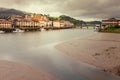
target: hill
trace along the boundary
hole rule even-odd
[[[12,15],[24,15],[26,13],[24,12],[19,10],[13,9],[1,8],[0,9],[0,18],[4,18],[5,19]]]

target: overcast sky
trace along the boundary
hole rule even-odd
[[[0,7],[11,8],[13,8],[25,11],[36,13],[49,14],[53,16],[54,14],[54,16],[58,16],[63,14],[68,15],[72,17],[74,17],[81,20],[98,20],[104,18],[116,17],[120,17],[120,12],[119,14],[120,8],[120,1],[118,0],[0,0]]]

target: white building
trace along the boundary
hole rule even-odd
[[[40,23],[36,21],[28,20],[20,20],[22,21],[17,21],[16,23],[17,27],[18,25],[19,27],[24,29],[25,28],[40,28]]]
[[[60,20],[56,21],[53,21],[53,26],[56,28],[60,28],[73,27],[74,25],[74,24],[68,21],[63,20],[59,21]]]

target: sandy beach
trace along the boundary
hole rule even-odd
[[[16,62],[6,61],[1,60],[0,63],[0,80],[56,80],[54,77],[42,71],[39,71],[35,69],[28,65]]]
[[[56,48],[67,55],[72,57],[83,62],[93,65],[105,71],[111,72],[116,74],[119,75],[120,75],[120,34],[108,33],[98,33],[96,34],[95,34],[91,36],[85,38],[81,38],[79,39],[66,42],[62,43],[57,45]]]

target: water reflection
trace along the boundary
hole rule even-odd
[[[9,60],[13,60],[22,62],[33,66],[39,69],[41,68],[42,69],[54,75],[63,80],[120,80],[120,78],[117,77],[107,73],[105,73],[94,67],[83,63],[78,62],[63,54],[55,49],[54,46],[59,43],[59,42],[73,39],[90,35],[95,34],[93,30],[85,30],[87,29],[80,30],[75,29],[71,30],[64,30],[50,31],[38,32],[16,33],[4,34],[0,34],[0,44],[1,42],[0,49],[0,59]]]

